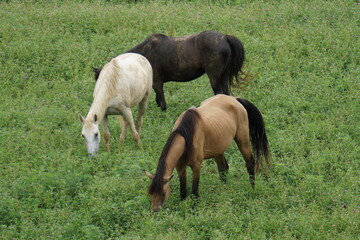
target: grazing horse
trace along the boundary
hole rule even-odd
[[[161,34],[155,34],[151,35],[142,42],[126,52],[139,53],[147,58],[151,64],[154,72],[153,88],[156,94],[156,103],[164,112],[166,109],[166,104],[163,89],[163,84],[170,81],[181,82],[187,82],[195,79],[206,73],[210,79],[211,86],[214,94],[225,94],[229,95],[230,91],[229,89],[231,85],[239,84],[241,81],[245,81],[247,75],[242,70],[243,63],[245,59],[245,55],[243,46],[239,39],[233,36],[227,35],[214,31],[206,31],[196,34],[179,37],[171,37]],[[102,69],[95,69],[95,80]],[[246,77],[239,77],[243,75]]]
[[[86,118],[79,115],[80,120],[83,124],[82,135],[85,141],[89,155],[95,155],[98,150],[100,139],[98,124],[103,122],[103,127],[106,150],[109,151],[109,141],[110,135],[108,127],[108,115],[121,115],[124,121],[121,121],[122,125],[122,131],[120,137],[120,141],[125,139],[127,127],[131,129],[133,138],[141,148],[140,135],[140,131],[142,124],[142,117],[146,110],[147,106],[148,98],[151,92],[153,75],[152,68],[147,59],[141,55],[133,53],[125,53],[114,58],[104,66],[96,83],[93,95],[94,99]],[[139,103],[139,109],[135,128],[131,108]]]
[[[180,193],[181,199],[186,199],[186,167],[190,166],[193,172],[192,187],[192,194],[198,197],[198,187],[200,176],[200,171],[201,165],[204,159],[215,158],[221,179],[225,181],[225,174],[228,169],[228,165],[223,153],[228,149],[234,139],[237,146],[244,158],[252,187],[255,185],[255,170],[259,171],[261,166],[269,168],[269,151],[267,138],[263,119],[261,114],[257,108],[247,100],[221,94],[212,97],[206,100],[197,108],[193,107],[180,115],[164,147],[159,160],[155,176],[145,171],[144,172],[152,181],[149,190],[153,212],[159,210],[170,195],[170,187],[169,182],[172,177],[173,170],[176,168],[180,181]],[[252,144],[253,153],[251,149]]]

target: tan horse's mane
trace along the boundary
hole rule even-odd
[[[194,109],[188,109],[185,113],[179,125],[176,129],[172,131],[166,142],[160,157],[159,160],[156,174],[149,188],[149,194],[163,194],[164,175],[166,170],[166,158],[169,151],[172,145],[172,143],[176,135],[181,135],[185,140],[185,150],[183,154],[182,160],[181,165],[186,165],[193,151],[193,139],[195,132],[197,122],[200,117],[199,113]]]

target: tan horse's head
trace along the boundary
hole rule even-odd
[[[151,199],[151,208],[153,212],[157,212],[163,206],[164,202],[168,200],[171,191],[169,182],[173,176],[172,174],[172,176],[163,178],[163,185],[162,183],[161,189],[153,190],[154,191],[150,190],[149,192]],[[153,181],[154,181],[155,176],[146,171],[144,171],[145,174]]]
[[[88,155],[92,156],[96,155],[98,151],[100,140],[100,133],[98,125],[97,117],[96,113],[93,117],[87,117],[85,120],[80,114],[79,117],[80,120],[83,125],[82,132],[82,137],[84,138],[87,149]]]

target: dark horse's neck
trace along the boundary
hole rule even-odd
[[[128,50],[127,53],[137,53],[142,55],[146,57],[149,54],[154,51],[153,50],[154,44],[160,40],[165,40],[163,39],[169,38],[165,35],[161,34],[152,34],[142,42],[137,45],[131,49]]]

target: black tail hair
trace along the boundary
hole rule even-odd
[[[159,160],[157,170],[154,178],[149,188],[149,194],[155,193],[160,194],[163,192],[164,176],[166,168],[166,157],[168,153],[174,139],[176,135],[180,135],[184,137],[185,141],[185,149],[183,157],[184,161],[179,164],[187,164],[188,160],[191,155],[193,151],[193,140],[197,121],[200,117],[199,113],[194,109],[188,109],[185,113],[178,127],[171,133],[166,142],[160,157]]]
[[[229,85],[229,90],[231,86],[238,86],[243,85],[249,80],[251,80],[251,75],[245,73],[242,69],[243,65],[245,61],[245,50],[240,40],[234,36],[228,35],[226,35],[228,43],[229,43],[231,51],[230,60],[224,72],[225,72],[226,77],[224,78],[228,81]]]
[[[262,168],[265,160],[266,167],[269,168],[270,166],[270,158],[269,147],[265,127],[264,121],[262,116],[260,112],[256,106],[250,102],[244,99],[236,98],[238,102],[242,104],[246,110],[248,115],[250,134],[251,142],[253,149],[253,153],[256,163],[256,170],[258,171]]]

